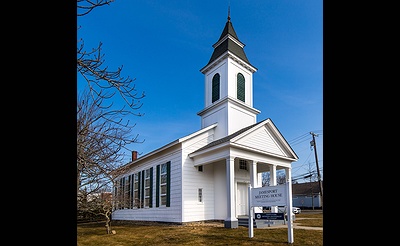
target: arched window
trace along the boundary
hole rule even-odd
[[[220,75],[217,73],[216,73],[213,78],[212,81],[212,103],[218,100],[219,100],[220,96]]]
[[[240,73],[238,73],[237,78],[237,99],[241,100],[241,101],[245,102],[245,80],[244,76]]]

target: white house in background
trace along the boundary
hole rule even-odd
[[[291,162],[298,160],[298,157],[274,124],[270,118],[257,122],[256,116],[261,112],[253,107],[253,74],[257,69],[249,61],[243,49],[245,45],[238,39],[229,16],[219,39],[213,46],[214,50],[208,63],[200,70],[204,75],[204,108],[196,114],[201,117],[201,129],[167,144],[139,158],[134,150],[132,161],[123,166],[124,174],[119,176],[114,188],[114,195],[127,202],[119,205],[112,215],[112,220],[129,220],[183,223],[188,222],[212,220],[223,221],[226,228],[238,228],[238,217],[248,216],[248,186],[261,187],[262,172],[270,172],[271,185],[276,185],[276,172],[281,169],[285,170],[287,180],[291,186]]]

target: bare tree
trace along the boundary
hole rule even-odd
[[[84,187],[88,193],[95,193],[104,188],[112,181],[113,177],[110,173],[114,172],[120,165],[124,164],[124,154],[122,150],[126,145],[137,141],[138,135],[131,136],[132,128],[129,126],[121,126],[121,124],[116,124],[111,116],[118,117],[118,115],[104,116],[110,112],[104,111],[96,105],[103,99],[98,96],[94,102],[90,94],[85,91],[78,97],[77,107],[77,176],[77,187],[78,191]]]
[[[309,175],[307,175],[307,178],[309,178],[309,182],[313,182],[319,179],[318,178],[317,172],[315,166],[312,165],[310,161],[308,163],[308,171]]]
[[[112,2],[114,2],[114,0],[77,0],[77,7],[78,11],[77,16],[83,16],[88,14],[93,10],[98,7],[105,6],[103,5],[108,5]]]
[[[138,135],[132,132],[136,124],[130,122],[131,116],[142,116],[143,114],[137,112],[142,106],[141,99],[145,97],[145,93],[137,93],[134,79],[122,75],[122,65],[113,71],[106,65],[102,48],[102,43],[89,51],[85,50],[83,38],[79,38],[77,48],[77,70],[80,80],[85,82],[85,89],[78,94],[77,103],[77,186],[78,210],[83,209],[88,212],[98,214],[100,210],[107,220],[112,211],[110,205],[114,203],[106,199],[94,199],[98,194],[111,189],[117,168],[124,164],[124,152],[129,144],[143,142],[138,140]],[[78,17],[83,17],[99,7],[108,5],[115,0],[77,0]],[[113,104],[118,98],[123,104]],[[108,221],[106,225],[109,234]]]
[[[262,175],[262,187],[267,186],[271,185],[270,184],[270,172],[263,172]]]
[[[113,200],[112,192],[107,191],[103,191],[95,194],[88,194],[83,191],[81,191],[78,196],[79,196],[78,203],[79,213],[82,217],[85,216],[89,218],[102,218],[106,220],[105,222],[106,232],[107,234],[111,234],[111,213],[112,215],[114,201]]]
[[[278,185],[287,183],[286,182],[286,176],[284,171],[281,170],[277,171],[277,177],[276,175],[277,183]],[[263,172],[262,175],[262,186],[269,186],[270,184],[270,172]]]
[[[89,89],[89,93],[98,107],[108,111],[108,113],[103,115],[106,120],[113,121],[115,120],[111,118],[115,115],[125,116],[130,115],[142,116],[142,113],[135,112],[142,106],[141,99],[145,96],[144,92],[140,93],[137,92],[135,83],[135,79],[122,76],[123,65],[115,69],[117,70],[112,70],[107,66],[105,64],[104,55],[102,52],[102,43],[100,42],[98,46],[88,51],[85,50],[83,37],[78,40],[77,51],[77,67],[78,73],[86,82]],[[108,5],[114,0],[98,0],[94,1],[86,0],[77,0],[78,4],[78,17],[85,16],[96,8],[106,5]],[[115,108],[113,104],[115,100],[115,96],[119,96],[123,100],[124,104],[122,107]],[[117,121],[116,124],[123,124]],[[101,98],[101,100],[97,100],[97,98]]]
[[[286,176],[285,171],[281,170],[277,172],[277,183],[278,185],[285,184],[286,182]]]

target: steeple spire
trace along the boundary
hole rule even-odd
[[[213,45],[214,51],[208,63],[202,70],[227,52],[229,51],[232,55],[233,54],[249,65],[252,66],[246,56],[244,52],[243,47],[246,45],[240,41],[234,29],[231,21],[230,12],[230,4],[228,7],[228,14],[227,21],[218,41]],[[252,67],[255,69],[257,68]]]
[[[230,4],[229,2],[228,9],[228,19],[227,17],[228,22],[230,22],[230,18],[231,20],[230,15]]]

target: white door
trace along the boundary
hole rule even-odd
[[[245,183],[237,183],[237,192],[236,201],[237,207],[236,205],[237,216],[246,215],[248,215],[248,185]]]

